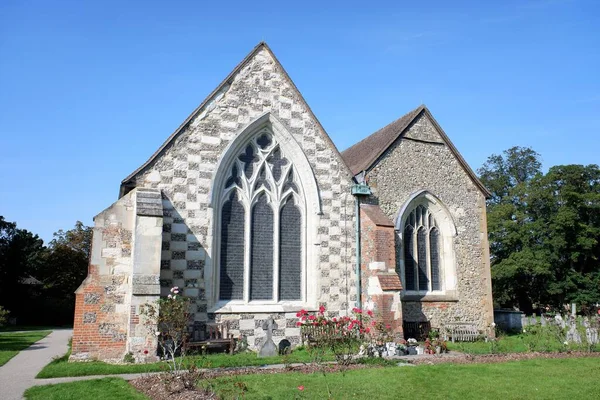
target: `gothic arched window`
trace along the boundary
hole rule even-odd
[[[440,255],[442,252],[439,229],[434,216],[429,209],[424,204],[418,204],[408,215],[405,219],[403,233],[402,257],[404,262],[404,288],[408,291],[429,292],[442,290],[441,271],[441,262]]]
[[[220,228],[217,232],[219,244],[218,264],[219,272],[218,301],[260,302],[303,301],[303,278],[305,251],[305,202],[298,176],[292,163],[285,155],[282,148],[268,128],[263,128],[237,155],[231,164],[221,195],[221,205],[219,210]]]

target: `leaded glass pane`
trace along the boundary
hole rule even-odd
[[[233,185],[235,185],[240,188],[242,187],[241,178],[240,179],[238,168],[236,164],[234,164],[232,168],[232,172],[231,175],[226,182],[225,187],[228,188]]]
[[[430,232],[430,253],[431,261],[430,259],[431,269],[431,274],[432,290],[441,290],[440,278],[439,257],[440,252],[439,245],[439,233],[437,229],[433,228]]]
[[[427,238],[427,234],[424,228],[420,228],[417,233],[417,237],[418,269],[418,286],[420,291],[424,291],[428,290],[428,278],[427,269],[428,269],[426,244]]]
[[[254,163],[258,161],[259,159],[255,153],[255,151],[252,145],[248,145],[246,148],[244,153],[237,158],[245,164],[243,168],[245,174],[248,179],[252,176],[254,169]]]
[[[268,202],[266,195],[261,195],[257,202],[252,209],[251,224],[250,271],[250,300],[273,300],[273,212]]]
[[[281,209],[280,218],[280,257],[279,292],[280,300],[301,300],[301,285],[302,239],[301,235],[302,219],[302,215],[299,209],[294,203],[293,199],[289,199]]]
[[[244,249],[245,215],[245,211],[242,203],[238,201],[237,193],[234,191],[229,200],[224,203],[221,215],[221,232],[220,255],[220,288],[219,292],[221,300],[238,300],[243,299]]]
[[[290,189],[295,192],[298,193],[298,189],[296,184],[294,182],[293,169],[292,171],[291,167],[287,177],[282,189],[282,193],[285,193]]]
[[[288,164],[288,160],[284,157],[283,157],[279,148],[278,148],[273,151],[271,155],[268,159],[268,163],[272,165],[272,174],[275,181],[279,182],[282,174],[282,168]]]
[[[414,245],[413,230],[411,226],[406,226],[404,233],[404,259],[406,287],[404,288],[407,290],[416,290],[415,277],[416,279],[415,272],[416,263],[414,257]]]
[[[260,170],[260,171],[256,180],[255,189],[256,190],[260,189],[263,185],[264,186],[266,190],[271,190],[271,186],[268,182],[266,176],[266,171],[264,165]]]
[[[266,133],[262,135],[257,139],[257,143],[261,150],[266,150],[271,145],[272,141],[271,137],[267,134]]]

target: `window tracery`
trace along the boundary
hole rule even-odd
[[[304,255],[304,201],[295,169],[268,128],[263,128],[243,149],[229,168],[229,175],[225,182],[221,198],[225,199],[220,210],[221,228],[219,232],[220,245],[219,268],[219,301],[263,302],[294,301],[302,300],[302,291]]]

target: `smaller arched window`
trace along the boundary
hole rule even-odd
[[[441,256],[444,251],[439,228],[434,213],[424,204],[419,204],[411,210],[405,217],[402,237],[403,241],[401,258],[403,262],[404,287],[407,292],[431,292],[443,290],[443,261]]]

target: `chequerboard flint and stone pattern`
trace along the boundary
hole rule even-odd
[[[213,209],[209,207],[209,193],[217,163],[226,147],[244,127],[267,111],[275,116],[293,136],[304,152],[313,170],[319,191],[322,211],[318,228],[318,242],[306,245],[318,247],[317,283],[319,292],[318,302],[336,313],[353,307],[355,301],[353,207],[353,198],[349,194],[351,176],[334,146],[319,125],[295,88],[267,49],[260,47],[241,70],[232,77],[164,151],[134,178],[135,186],[160,189],[162,194],[163,220],[163,239],[160,283],[165,296],[172,285],[184,288],[184,294],[196,300],[194,310],[197,329],[210,319],[227,319],[234,322],[232,334],[247,336],[250,345],[259,346],[265,335],[261,323],[271,315],[279,327],[273,336],[276,343],[285,337],[293,343],[299,342],[299,329],[295,325],[297,318],[295,313],[264,314],[208,314],[207,285],[211,278],[205,275],[206,267],[211,265]]]

